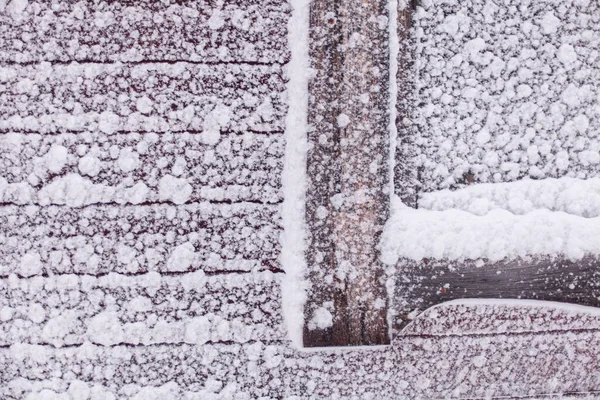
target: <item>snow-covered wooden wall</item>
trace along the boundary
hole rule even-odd
[[[364,350],[304,352],[291,347],[282,318],[280,249],[284,121],[287,105],[283,64],[288,61],[287,23],[292,7],[283,0],[79,1],[12,0],[0,2],[0,399],[193,399],[314,398],[399,399],[510,396],[547,397],[554,392],[592,395],[600,389],[600,324],[595,317],[568,310],[556,311],[550,324],[545,313],[499,305],[471,310],[464,306],[432,311],[387,347]],[[482,316],[510,323],[482,325]],[[526,332],[517,321],[535,321]]]

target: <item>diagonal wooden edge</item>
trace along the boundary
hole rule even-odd
[[[394,330],[401,330],[421,312],[435,305],[453,300],[473,298],[484,299],[521,299],[549,301],[574,304],[586,306],[600,307],[600,258],[593,256],[587,256],[580,260],[572,261],[562,256],[555,257],[536,257],[497,261],[477,260],[467,260],[457,261],[425,259],[419,262],[408,260],[401,260],[396,268],[396,280],[393,300]]]

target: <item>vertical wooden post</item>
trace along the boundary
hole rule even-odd
[[[387,0],[312,0],[310,8],[310,60],[314,74],[309,83],[309,127],[308,180],[306,216],[309,229],[308,270],[312,288],[305,309],[304,345],[308,347],[387,344],[389,340],[387,317],[387,301],[383,270],[377,247],[382,230],[389,213],[389,84],[389,40]]]

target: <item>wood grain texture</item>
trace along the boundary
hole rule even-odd
[[[562,256],[507,260],[492,262],[481,260],[450,261],[425,259],[420,262],[401,260],[397,267],[397,279],[392,303],[396,317],[395,326],[400,329],[419,313],[437,304],[452,300],[473,298],[482,299],[524,299],[552,301],[590,306],[600,307],[600,258],[589,256],[577,261],[571,261]]]
[[[386,295],[382,277],[382,268],[376,246],[389,211],[388,198],[388,178],[389,131],[388,99],[389,63],[387,2],[378,0],[359,2],[344,0],[317,0],[310,3],[310,63],[315,73],[309,84],[309,123],[311,127],[308,137],[311,147],[308,153],[308,188],[306,214],[310,232],[308,257],[309,277],[312,287],[309,301],[305,311],[307,322],[304,333],[304,345],[309,346],[382,344],[389,342],[386,318]],[[320,312],[330,312],[333,316],[332,326],[325,327],[315,322],[314,315]]]

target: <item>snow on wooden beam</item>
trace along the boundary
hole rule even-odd
[[[260,340],[264,341],[283,340],[285,335],[280,307],[280,292],[279,275],[266,272],[247,274],[228,274],[208,276],[201,272],[175,276],[162,276],[155,272],[129,277],[113,273],[99,278],[74,275],[53,276],[45,278],[19,279],[14,276],[0,280],[0,295],[3,300],[3,317],[0,321],[0,346],[9,346],[16,343],[47,344],[57,347],[82,344],[86,341],[106,346],[118,344],[149,345],[160,343],[186,343],[202,345],[207,342],[231,341],[237,344]]]
[[[24,66],[14,65],[0,68],[0,80],[3,90],[0,96],[0,130],[48,133],[71,131],[89,131],[98,130],[108,135],[125,131],[179,132],[189,130],[202,131],[208,142],[215,142],[220,132],[232,131],[243,132],[249,129],[264,132],[282,132],[287,109],[284,98],[285,84],[282,67],[278,65],[200,65],[187,63],[113,64],[85,64],[53,65],[46,63]]]
[[[275,0],[215,2],[211,0],[166,2],[150,0],[134,1],[89,2],[58,1],[54,2],[16,2],[13,6],[0,9],[0,34],[2,38],[0,61],[21,63],[47,61],[71,62],[135,62],[144,60],[213,62],[243,62],[284,63],[288,57],[286,38],[286,24],[289,13],[289,6],[286,1]]]
[[[462,398],[560,398],[562,394],[572,394],[576,398],[593,399],[600,389],[598,362],[600,358],[600,336],[597,331],[528,335],[497,335],[467,338],[458,336],[405,338],[394,346],[385,346],[363,350],[300,352],[290,348],[287,344],[252,342],[246,344],[222,343],[140,346],[95,346],[88,343],[77,347],[54,348],[47,346],[20,344],[0,350],[3,383],[0,387],[0,397],[10,399],[21,399],[47,388],[62,394],[70,387],[93,387],[93,393],[110,392],[105,398],[211,398],[216,396],[250,398],[275,398],[296,396],[302,398],[447,399]]]
[[[309,121],[308,183],[306,213],[309,230],[308,277],[312,286],[305,311],[304,345],[308,347],[323,346],[372,345],[389,343],[385,287],[383,280],[383,269],[376,246],[389,211],[388,159],[389,145],[388,84],[389,80],[388,13],[387,1],[374,0],[359,3],[347,0],[313,0],[310,6],[310,61],[314,74],[309,84]]]
[[[253,133],[235,134],[217,134],[214,141],[207,141],[205,133],[195,134],[183,133],[173,134],[137,133],[106,135],[99,132],[81,132],[67,134],[47,135],[10,133],[0,137],[0,202],[16,204],[63,204],[76,207],[100,203],[139,204],[149,202],[169,202],[177,204],[200,201],[233,202],[246,201],[272,203],[281,202],[281,175],[284,141],[283,134],[262,135]],[[64,194],[60,187],[77,192],[70,196]],[[20,191],[11,190],[20,186]]]
[[[59,206],[37,207],[4,206],[0,208],[0,225],[4,229],[0,241],[0,275],[5,276],[12,274],[27,277],[43,275],[72,274],[102,275],[110,273],[137,274],[153,271],[178,274],[200,270],[216,272],[264,270],[279,270],[278,254],[281,225],[279,207],[244,203],[230,205],[201,203],[175,206],[167,204],[135,206],[109,205],[94,205],[82,208]]]
[[[476,260],[451,261],[447,260],[425,259],[419,262],[403,259],[397,265],[395,288],[392,303],[395,327],[401,329],[421,312],[435,305],[458,299],[524,299],[550,301],[588,306],[600,307],[600,259],[596,256],[588,256],[576,261],[568,260],[563,254],[555,257],[543,256],[496,261]]]

